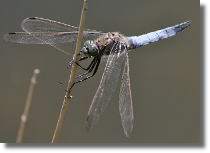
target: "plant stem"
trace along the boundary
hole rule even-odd
[[[81,44],[83,32],[84,27],[85,19],[87,8],[87,0],[84,0],[83,8],[82,10],[80,22],[79,31],[78,36],[77,43],[75,51],[75,55],[73,59],[74,62],[73,61],[71,72],[69,81],[66,94],[64,98],[63,103],[60,114],[56,128],[54,134],[52,141],[52,143],[57,143],[59,138],[62,127],[67,110],[71,97],[71,95],[72,87],[69,91],[69,88],[73,85],[76,74],[77,66],[78,65],[74,63],[80,61],[79,60],[79,56]]]
[[[21,117],[20,127],[19,128],[18,135],[16,141],[16,143],[22,143],[23,141],[23,139],[26,127],[26,124],[28,120],[27,121],[28,116],[31,103],[33,93],[34,89],[35,86],[37,82],[36,83],[37,76],[40,72],[40,70],[39,69],[35,69],[33,75],[31,79],[31,83],[30,85],[28,94],[26,102],[24,111]]]

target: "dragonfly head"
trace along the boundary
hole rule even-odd
[[[87,40],[84,44],[84,46],[81,50],[81,52],[82,52],[89,57],[92,57],[90,56],[94,57],[98,56],[99,52],[97,45],[92,41],[91,40]]]

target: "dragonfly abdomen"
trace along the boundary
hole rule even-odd
[[[192,22],[188,21],[177,25],[160,30],[159,30],[145,34],[139,36],[135,36],[129,37],[127,38],[129,46],[129,50],[137,48],[148,44],[156,41],[170,37],[175,35],[183,30],[188,27],[191,23]]]

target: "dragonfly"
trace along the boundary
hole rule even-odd
[[[80,54],[84,55],[78,60],[81,61],[87,59],[92,59],[89,65],[85,68],[78,63],[75,63],[79,66],[86,72],[75,77],[79,78],[83,77],[83,79],[74,82],[74,84],[87,80],[96,74],[101,61],[106,61],[106,65],[98,88],[89,109],[86,122],[86,128],[88,132],[97,122],[107,106],[118,84],[120,78],[121,76],[121,85],[119,95],[119,111],[124,132],[128,138],[133,128],[134,120],[130,82],[129,65],[129,51],[156,41],[170,37],[175,35],[188,27],[191,23],[189,20],[180,24],[138,36],[133,36],[127,37],[117,32],[110,32],[106,33],[99,31],[87,29],[84,30],[83,35],[82,44]],[[22,21],[21,27],[26,32],[15,32],[6,34],[3,38],[7,41],[26,44],[48,44],[67,54],[74,55],[74,51],[78,34],[79,28],[66,24],[47,19],[36,17],[29,17]],[[75,62],[73,61],[69,63]]]

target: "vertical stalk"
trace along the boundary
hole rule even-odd
[[[64,98],[63,103],[60,114],[57,124],[52,141],[52,143],[57,143],[59,138],[62,127],[67,110],[71,97],[71,95],[72,87],[68,92],[68,90],[73,84],[75,79],[77,67],[77,64],[74,63],[79,61],[79,56],[81,44],[83,33],[84,26],[86,14],[87,8],[87,0],[84,0],[83,8],[82,10],[80,22],[79,31],[78,36],[77,43],[75,51],[75,55],[73,59],[76,62],[73,62],[71,72],[69,81],[66,94]]]
[[[27,121],[28,116],[31,103],[32,96],[33,94],[34,88],[37,82],[36,79],[37,79],[37,75],[40,73],[39,69],[35,69],[33,75],[31,79],[31,83],[30,85],[28,94],[26,102],[24,111],[21,117],[20,127],[19,128],[18,135],[16,141],[16,143],[22,143],[23,141],[23,139],[26,127],[26,124],[28,120]]]

